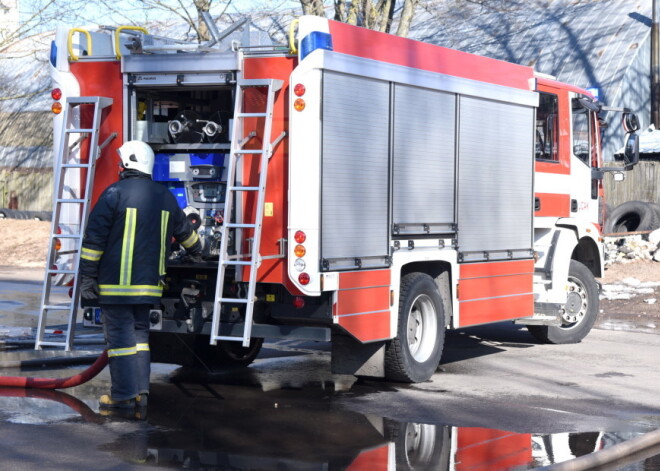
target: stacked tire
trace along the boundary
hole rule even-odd
[[[604,228],[604,234],[620,233],[642,231],[651,231],[660,228],[660,205],[656,203],[651,203],[640,201],[628,201],[616,207],[607,213]]]

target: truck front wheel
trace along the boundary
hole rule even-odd
[[[545,343],[559,344],[578,343],[589,333],[595,322],[599,311],[599,301],[597,284],[591,271],[583,264],[575,260],[571,260],[569,269],[567,301],[562,310],[560,326],[527,326],[529,332],[538,340]]]
[[[433,279],[428,275],[421,273],[411,273],[403,277],[401,284],[397,336],[387,344],[385,355],[385,376],[388,380],[406,382],[420,382],[428,380],[436,370],[439,364],[444,342],[445,328],[443,304],[439,291]]]

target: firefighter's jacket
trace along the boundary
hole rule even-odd
[[[135,171],[125,170],[122,174],[122,179],[108,187],[102,194],[90,214],[83,241],[80,266],[80,274],[97,278],[100,304],[157,304],[162,294],[162,283],[170,250],[172,235],[186,249],[198,251],[200,247],[199,238],[179,207],[175,198],[165,186],[152,181],[148,175]]]

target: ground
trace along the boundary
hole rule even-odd
[[[635,261],[628,263],[617,263],[609,267],[601,281],[605,288],[604,293],[608,294],[613,288],[615,293],[621,293],[619,287],[632,293],[630,299],[607,299],[608,296],[601,300],[601,315],[599,321],[601,327],[616,329],[625,327],[621,322],[622,314],[626,320],[643,330],[655,330],[660,324],[655,321],[660,320],[660,262],[644,261]],[[47,253],[47,245],[50,228],[50,222],[31,220],[0,219],[0,266],[4,266],[5,275],[11,273],[18,277],[24,272],[20,268],[37,268],[44,267]],[[636,284],[631,278],[635,279],[643,285]],[[653,299],[658,300],[651,305]],[[9,267],[15,267],[14,271]]]

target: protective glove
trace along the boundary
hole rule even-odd
[[[99,295],[99,291],[98,284],[96,278],[90,276],[82,275],[80,280],[81,288],[81,297],[86,301],[92,301],[97,299]]]
[[[184,263],[188,264],[201,263],[204,261],[200,252],[186,252],[181,259],[181,262]]]
[[[186,253],[184,255],[181,260],[184,263],[199,263],[203,262],[202,253],[202,248],[201,244],[198,239],[190,248],[186,249]]]

